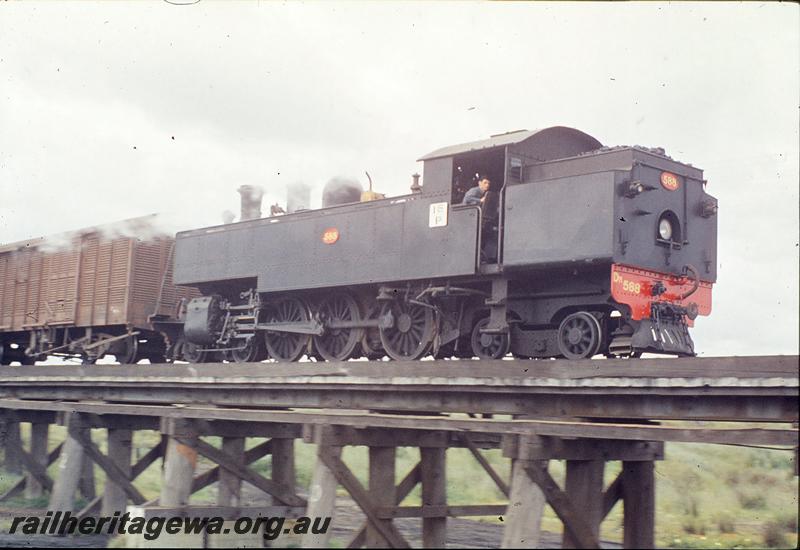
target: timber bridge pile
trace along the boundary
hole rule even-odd
[[[440,361],[365,363],[361,362],[273,364],[3,367],[0,371],[0,411],[7,468],[20,465],[26,474],[4,497],[24,492],[30,497],[50,493],[50,510],[73,510],[76,493],[86,481],[86,465],[97,464],[108,476],[104,492],[91,500],[79,514],[112,514],[134,503],[147,515],[215,515],[232,518],[248,515],[332,516],[337,486],[342,486],[363,511],[368,521],[353,533],[348,547],[408,547],[393,518],[422,517],[422,545],[441,548],[446,542],[447,517],[504,516],[503,547],[534,547],[539,539],[539,520],[546,502],[564,523],[563,547],[599,548],[599,525],[618,501],[624,505],[624,546],[629,548],[654,546],[655,504],[654,462],[663,458],[665,441],[781,447],[798,452],[798,356],[790,356],[579,361]],[[467,448],[508,499],[508,505],[448,505],[445,451],[454,447]],[[307,500],[298,495],[295,475],[294,440],[317,444],[317,460]],[[157,460],[164,460],[160,498],[147,503],[135,483],[136,477]],[[341,458],[342,448],[353,444],[369,447],[369,477],[365,487]],[[134,464],[130,453],[134,430],[159,430],[162,442]],[[398,485],[394,484],[397,447],[419,447],[421,460]],[[271,495],[273,506],[249,508],[240,503],[242,480]],[[500,448],[511,463],[511,479],[502,479],[481,453],[483,449]],[[191,494],[217,482],[217,506],[192,506]],[[67,425],[66,440],[48,454],[48,425]],[[548,460],[566,460],[566,481],[562,488],[547,471]],[[606,460],[624,463],[620,475],[609,483],[602,479]],[[269,453],[273,458],[270,477],[262,476],[249,466]],[[108,452],[104,454],[90,438],[90,429],[107,429]],[[418,483],[423,487],[420,507],[401,504]],[[305,535],[302,546],[326,547],[329,535]],[[19,423],[32,423],[29,449],[20,444]],[[198,453],[218,465],[203,473],[194,472]],[[46,470],[61,454],[59,476],[52,480]],[[247,437],[270,438],[245,451]],[[205,436],[222,436],[221,448],[210,445]],[[775,428],[753,427],[747,423],[776,423]]]

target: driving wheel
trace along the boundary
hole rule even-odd
[[[394,360],[416,360],[427,354],[434,332],[434,318],[432,309],[400,300],[394,300],[383,305],[381,315],[391,314],[393,321],[392,327],[380,328],[380,338],[386,353]]]
[[[318,352],[326,361],[345,361],[353,357],[363,335],[363,328],[338,328],[329,326],[329,322],[358,322],[360,318],[360,311],[357,303],[349,294],[337,293],[326,298],[319,304],[318,311],[319,318],[325,326],[324,334],[313,336],[315,347]]]
[[[291,362],[299,360],[306,350],[309,342],[309,336],[305,334],[273,331],[266,331],[264,336],[267,350],[270,356],[279,362]],[[307,308],[301,300],[294,298],[288,298],[269,305],[266,312],[265,319],[266,323],[294,323],[309,322],[310,316]]]

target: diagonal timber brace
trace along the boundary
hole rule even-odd
[[[0,497],[0,502],[1,502],[19,494],[25,489],[27,479],[26,477],[22,477],[4,493]],[[64,443],[61,443],[48,454],[47,461],[47,465],[48,467],[54,463],[58,458]],[[48,490],[52,490],[52,480],[50,480],[49,488],[43,484],[41,485]],[[24,467],[27,463],[23,461],[23,465]],[[31,475],[36,475],[32,471]],[[45,469],[44,475],[47,476]],[[36,480],[41,483],[40,479]]]
[[[396,495],[395,504],[399,506],[402,502],[413,490],[421,482],[421,463],[417,463],[401,481],[396,488]],[[348,548],[361,548],[364,544],[366,539],[367,525],[370,522],[366,521],[360,528],[346,546]]]
[[[293,488],[288,488],[263,477],[253,470],[240,464],[229,455],[198,438],[173,436],[178,442],[194,449],[200,454],[241,479],[255,486],[284,504],[290,506],[306,506],[306,501],[293,493]]]
[[[370,524],[384,539],[390,548],[410,548],[410,546],[391,522],[382,521],[376,511],[377,507],[367,491],[340,458],[326,446],[320,446],[318,450],[318,457],[333,474],[339,483],[344,487],[366,515]]]
[[[47,491],[51,491],[53,486],[53,482],[47,474],[45,466],[36,461],[32,455],[23,449],[19,449],[18,451],[24,467]]]
[[[79,422],[70,421],[68,429],[70,436],[78,442],[83,447],[84,451],[106,474],[111,480],[122,488],[130,500],[135,504],[139,505],[147,501],[124,472],[94,444],[87,430],[83,429]]]
[[[463,433],[459,435],[473,456],[495,483],[504,496],[509,497],[510,493],[510,489],[508,485],[500,476],[482,454],[467,433]]]
[[[209,470],[195,477],[192,482],[191,492],[195,493],[211,485],[219,480],[220,466],[215,466]],[[272,453],[272,439],[259,444],[251,449],[244,452],[244,464],[249,465],[263,457]]]
[[[132,482],[150,466],[160,458],[163,458],[166,440],[162,437],[161,441],[147,452],[137,463],[132,466],[131,470],[130,481]],[[88,503],[77,513],[77,517],[81,518],[95,514],[99,511],[105,495],[98,495]],[[148,504],[145,501],[144,505]]]
[[[600,548],[599,542],[590,527],[579,513],[567,495],[560,488],[544,467],[537,465],[529,465],[525,470],[530,479],[542,489],[547,501],[561,520],[565,528],[570,534],[579,547],[596,549]]]
[[[624,473],[620,473],[603,493],[602,496],[602,500],[601,521],[606,518],[619,500],[623,498],[623,485]]]

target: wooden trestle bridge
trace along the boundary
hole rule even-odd
[[[424,547],[444,547],[448,517],[502,515],[504,519],[503,547],[535,547],[539,539],[540,517],[547,502],[564,523],[563,547],[598,548],[600,524],[618,500],[624,504],[624,546],[629,548],[654,546],[655,502],[654,461],[662,459],[665,441],[778,446],[798,450],[798,356],[753,357],[578,361],[455,361],[184,365],[2,367],[0,371],[0,416],[7,469],[21,468],[26,475],[0,499],[23,492],[30,497],[50,493],[50,510],[109,515],[133,503],[150,515],[214,515],[230,518],[246,515],[333,516],[337,485],[343,487],[363,511],[368,521],[353,533],[348,547],[410,547],[393,522],[393,518],[421,517]],[[508,505],[448,505],[446,450],[455,447],[467,447],[508,500]],[[296,439],[317,444],[317,460],[307,501],[297,494],[293,446]],[[364,487],[341,458],[342,447],[353,445],[369,447],[369,483]],[[164,460],[160,498],[148,503],[134,482],[156,460]],[[94,463],[107,475],[106,488],[80,511],[74,510],[76,493],[93,494],[83,473]],[[132,433],[137,430],[160,430],[162,441],[134,464],[131,451]],[[419,447],[421,460],[399,484],[395,486],[396,450],[404,446]],[[241,503],[242,480],[271,495],[274,506],[251,508]],[[480,451],[499,447],[511,462],[511,479],[502,479]],[[217,506],[192,506],[191,494],[217,482]],[[65,441],[48,453],[48,428],[51,423],[69,427]],[[566,483],[561,488],[548,472],[548,460],[566,460]],[[262,476],[248,465],[271,453],[271,477]],[[622,472],[609,483],[603,479],[605,461],[622,461]],[[92,429],[107,429],[108,452],[104,454],[89,436]],[[422,506],[401,505],[416,485],[422,484]],[[306,535],[303,546],[327,547],[329,535]],[[20,423],[31,423],[30,446],[25,450],[20,442]],[[194,472],[198,454],[218,465],[203,473]],[[247,437],[270,438],[245,452]],[[57,478],[48,477],[47,465],[60,460]],[[210,445],[204,436],[221,436],[221,448]],[[777,423],[775,428],[751,427],[748,423]],[[708,427],[706,421],[725,421],[724,428]],[[679,427],[662,421],[683,420]]]

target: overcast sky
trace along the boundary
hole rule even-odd
[[[702,355],[798,353],[798,163],[798,98],[800,94],[800,11],[796,4],[642,3],[349,3],[203,2],[180,6],[165,3],[0,3],[0,242],[9,242],[161,211],[178,226],[193,227],[221,223],[223,210],[238,212],[237,186],[248,183],[266,187],[265,203],[284,201],[288,182],[304,182],[316,188],[311,205],[318,205],[321,186],[335,175],[365,180],[368,169],[379,192],[406,193],[420,156],[436,148],[516,129],[566,125],[585,131],[607,145],[661,146],[673,157],[704,169],[710,192],[719,198],[719,274],[711,317],[699,319],[692,335]]]

